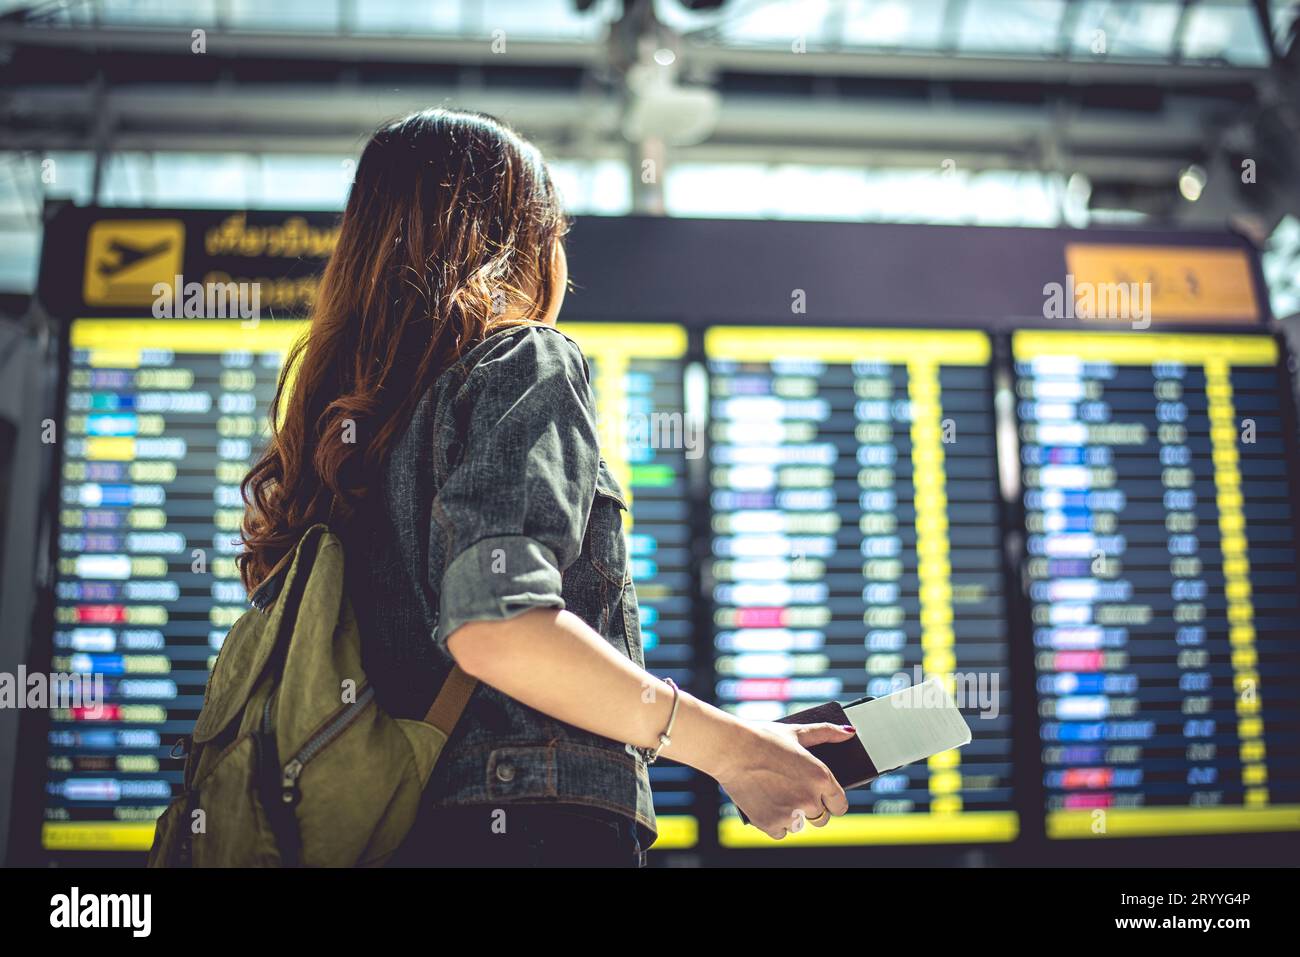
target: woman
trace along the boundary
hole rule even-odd
[[[756,825],[777,839],[806,820],[819,825],[847,809],[846,795],[807,746],[849,738],[852,728],[747,723],[704,703],[644,671],[638,613],[623,540],[623,496],[600,456],[587,364],[577,346],[555,327],[567,286],[563,213],[546,167],[535,147],[489,116],[431,109],[388,125],[374,135],[361,157],[333,255],[322,278],[307,339],[291,352],[281,384],[285,410],[268,449],[246,478],[242,579],[252,588],[312,523],[329,519],[345,538],[351,599],[363,633],[364,667],[382,706],[395,717],[422,718],[454,662],[480,682],[425,791],[424,808],[396,863],[636,865],[656,834],[646,764],[661,755],[712,775]]]

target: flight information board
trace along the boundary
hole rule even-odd
[[[1014,333],[1027,553],[1048,836],[1068,838],[1300,829],[1300,597],[1295,544],[1277,342],[1266,336],[1035,332]]]
[[[49,731],[42,844],[49,851],[148,849],[155,822],[180,781],[180,762],[166,759],[175,740],[190,732],[201,705],[207,675],[229,627],[247,606],[234,561],[243,506],[238,485],[266,438],[265,423],[283,358],[305,323],[208,320],[85,319],[72,322],[63,471],[60,484],[57,599],[52,671],[104,678],[104,707],[54,710]],[[685,331],[676,325],[574,325],[564,327],[583,347],[592,370],[604,455],[630,498],[629,559],[641,602],[647,666],[690,687],[691,597],[684,450],[654,444],[654,435],[625,425],[644,413],[681,414]],[[683,767],[653,768],[663,848],[692,846],[699,830],[690,805],[693,783]]]
[[[636,586],[646,668],[656,675],[672,678],[683,689],[699,692],[693,669],[694,581],[691,569],[690,498],[687,487],[686,457],[691,438],[684,412],[684,371],[687,342],[685,327],[667,324],[563,323],[560,327],[578,342],[589,363],[596,398],[601,453],[629,499],[625,530],[630,570]],[[663,850],[693,847],[698,839],[698,816],[694,809],[698,784],[693,769],[665,760],[649,767],[659,833],[654,848]]]
[[[778,844],[742,822],[733,806],[722,807],[718,842],[727,847],[1013,840],[1019,827],[1011,792],[1011,723],[1006,626],[989,338],[974,331],[714,327],[704,333],[710,380],[710,447],[716,702],[749,719],[773,719],[816,703],[889,693],[935,674],[947,681],[973,730],[971,745],[878,777],[869,787],[849,792],[850,812],[821,828],[805,828]]]

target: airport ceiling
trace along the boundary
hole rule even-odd
[[[1143,190],[1165,190],[1188,165],[1237,168],[1245,157],[1288,173],[1247,199],[1274,222],[1284,209],[1297,210],[1299,50],[1293,42],[1300,0],[567,0],[192,0],[63,0],[59,2],[0,2],[0,149],[20,150],[352,153],[377,122],[409,110],[443,102],[502,115],[559,158],[631,159],[648,150],[664,150],[667,161],[762,161],[881,167],[935,167],[948,161],[967,169],[1041,169],[1088,176],[1095,194],[1141,207]]]

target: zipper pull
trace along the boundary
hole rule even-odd
[[[300,797],[300,793],[297,782],[303,770],[304,766],[300,760],[294,759],[284,766],[282,776],[282,802],[289,807],[297,804]]]

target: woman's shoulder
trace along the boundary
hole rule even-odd
[[[473,380],[511,376],[530,381],[557,376],[590,380],[590,373],[586,360],[578,344],[567,334],[553,326],[540,323],[524,323],[495,330],[464,354],[458,362],[467,385]]]
[[[589,367],[577,343],[571,337],[549,325],[534,323],[516,325],[494,330],[443,371],[417,403],[410,424],[399,445],[404,448],[407,442],[432,442],[437,434],[449,439],[475,414],[492,414],[494,410],[513,409],[516,416],[550,417],[559,414],[567,399],[575,397],[581,407],[591,411],[594,406]]]

